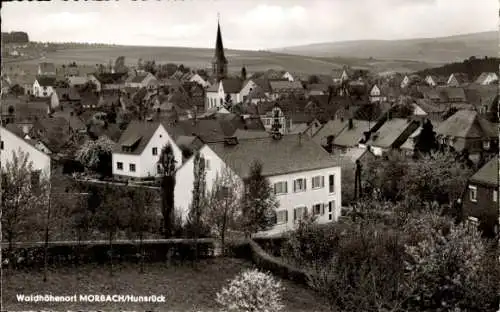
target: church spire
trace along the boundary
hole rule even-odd
[[[219,18],[220,20],[220,16],[218,13],[218,25],[217,30],[216,43],[214,57],[212,63],[212,67],[214,76],[219,80],[224,79],[227,74],[227,66],[228,62],[225,56],[221,32]]]

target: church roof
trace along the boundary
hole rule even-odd
[[[221,62],[225,64],[227,64],[228,63],[224,53],[224,49],[222,39],[220,24],[218,23],[217,33],[216,42],[215,52],[214,57],[214,62]]]

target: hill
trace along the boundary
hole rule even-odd
[[[317,74],[329,74],[333,68],[339,68],[345,65],[349,65],[353,67],[368,69],[375,72],[398,71],[404,72],[421,70],[431,66],[423,62],[364,59],[359,59],[350,57],[342,58],[315,57],[260,51],[226,50],[226,56],[229,61],[229,71],[239,73],[242,66],[246,66],[249,73],[271,69]],[[118,56],[125,56],[126,65],[136,65],[139,59],[148,60],[154,60],[158,63],[172,63],[183,64],[188,67],[195,68],[204,68],[209,67],[213,56],[213,49],[173,47],[118,46],[90,46],[88,47],[66,48],[44,54],[43,58],[37,58],[21,61],[12,60],[18,65],[33,65],[42,62],[53,62],[57,64],[66,64],[70,62],[87,65],[93,65],[100,63],[108,64],[110,60],[114,61]]]
[[[442,76],[447,77],[453,73],[464,73],[468,75],[469,80],[473,80],[477,78],[481,73],[486,72],[498,72],[500,65],[500,58],[478,58],[472,57],[461,62],[456,62],[444,65],[440,67],[425,69],[416,73],[422,76],[431,75]]]
[[[287,47],[273,50],[274,52],[304,55],[316,57],[339,57],[372,58],[384,60],[413,60],[431,63],[445,63],[462,60],[473,56],[480,57],[489,56],[498,57],[498,31],[485,32],[454,36],[434,38],[423,38],[403,40],[367,40],[335,42],[322,43],[291,47]]]

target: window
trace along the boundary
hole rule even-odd
[[[306,191],[306,179],[302,178],[294,180],[294,192],[301,192]]]
[[[40,182],[40,178],[41,170],[34,170],[36,171],[32,171],[30,177],[31,186],[33,191],[37,191],[39,190]]]
[[[287,183],[286,181],[282,181],[274,184],[274,190],[275,194],[279,195],[280,194],[286,194],[288,192],[287,187]]]
[[[286,210],[280,210],[278,211],[277,212],[277,224],[284,224],[288,223],[288,211]]]
[[[330,201],[328,204],[328,210],[329,220],[332,220],[333,218],[333,212],[335,209],[335,201]]]
[[[477,188],[474,186],[470,185],[469,188],[469,197],[471,202],[477,202]]]
[[[486,151],[487,150],[490,148],[490,141],[483,141],[483,147]]]
[[[313,205],[313,214],[316,215],[324,215],[324,204],[321,203]]]
[[[123,163],[121,162],[117,162],[117,170],[123,170]]]
[[[315,189],[323,188],[324,186],[324,176],[316,176],[312,178],[312,188]]]
[[[304,206],[300,207],[298,207],[294,209],[294,221],[296,221],[296,222],[303,219],[305,216],[307,212],[307,208]]]
[[[205,168],[206,170],[210,170],[210,160],[209,159],[205,159]]]
[[[498,198],[498,192],[497,190],[493,190],[493,202],[497,202]]]
[[[329,175],[329,193],[335,193],[335,175]]]
[[[136,170],[136,165],[134,164],[129,164],[129,171],[131,172],[135,172]]]
[[[265,120],[265,125],[267,126],[271,125],[271,119],[267,118]]]
[[[0,141],[0,149],[3,150],[4,148],[4,141]]]
[[[152,155],[154,155],[154,156],[158,155],[158,148],[157,147],[153,147],[152,150]]]
[[[470,216],[469,216],[466,223],[469,228],[477,228],[479,226],[479,222],[478,218]]]

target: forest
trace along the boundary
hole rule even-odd
[[[440,67],[430,68],[417,72],[417,74],[424,77],[428,75],[444,76],[446,77],[454,73],[463,73],[467,74],[469,80],[474,81],[482,72],[498,72],[500,64],[500,58],[491,57],[477,58],[473,56],[461,62],[456,62],[447,64]]]

